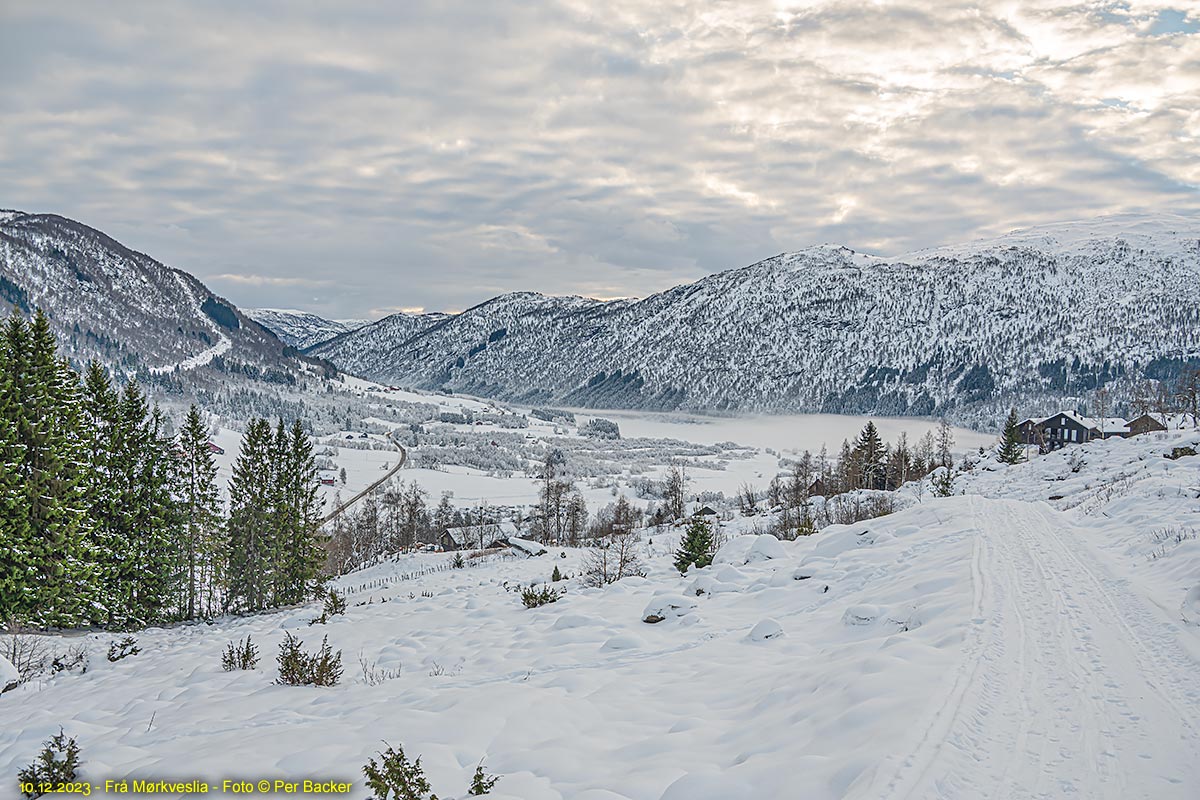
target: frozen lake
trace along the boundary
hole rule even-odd
[[[910,445],[914,445],[926,432],[937,428],[937,421],[923,418],[898,418],[819,414],[777,415],[760,415],[740,417],[716,417],[690,414],[616,410],[574,409],[581,423],[587,418],[599,416],[617,421],[623,437],[672,438],[704,444],[731,441],[748,446],[773,449],[783,453],[809,450],[816,454],[824,444],[831,455],[836,455],[843,440],[856,438],[869,419],[873,421],[885,441],[894,443],[901,433],[907,433]],[[995,444],[999,435],[954,427],[955,452],[963,453]]]

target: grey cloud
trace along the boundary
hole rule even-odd
[[[1024,0],[1003,17],[976,3],[907,0],[883,6],[849,0],[642,3],[524,2],[289,3],[117,3],[103,16],[88,2],[8,2],[0,13],[0,64],[10,78],[0,87],[0,205],[68,214],[201,277],[241,305],[299,306],[342,319],[390,307],[465,308],[501,291],[522,289],[613,296],[641,295],[779,252],[828,241],[889,255],[1051,220],[1140,207],[1200,212],[1195,143],[1200,134],[1200,35],[1177,4],[1147,0],[1104,6],[1059,0]]]

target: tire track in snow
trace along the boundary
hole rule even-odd
[[[1200,794],[1200,737],[1192,720],[1200,718],[1195,665],[1179,645],[1168,623],[1155,619],[1145,604],[1085,553],[1068,520],[1042,504],[972,499],[968,505],[978,527],[972,562],[975,600],[963,655],[944,699],[911,749],[890,772],[881,770],[849,794],[857,798],[1138,798],[1194,798]]]

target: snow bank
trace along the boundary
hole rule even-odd
[[[20,673],[13,664],[0,654],[0,692],[2,692],[10,685],[20,680]]]
[[[786,559],[788,555],[779,539],[769,534],[736,536],[721,547],[713,559],[714,564],[727,564],[739,566],[774,559]]]
[[[532,541],[516,537],[508,537],[509,546],[532,557],[543,555],[548,552],[546,548],[540,544]]]

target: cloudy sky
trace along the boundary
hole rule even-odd
[[[606,297],[644,295],[712,272],[825,241],[886,255],[1044,222],[1129,210],[1200,211],[1200,1],[1144,0],[874,0],[617,0],[333,2],[192,2],[114,3],[2,0],[0,15],[0,207],[67,214],[194,275],[242,306],[302,307],[332,317],[376,317],[401,309],[456,310],[515,288]]]

